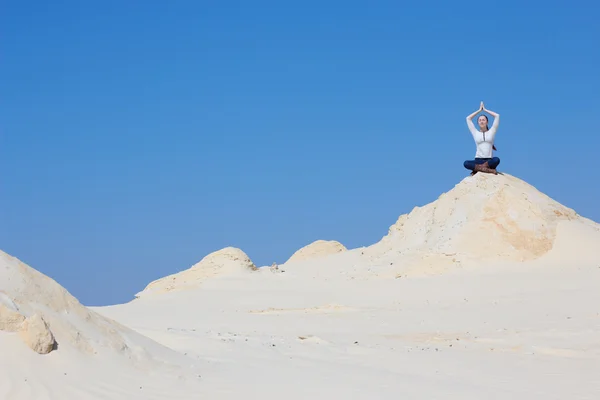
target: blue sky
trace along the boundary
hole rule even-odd
[[[127,302],[150,281],[189,267],[207,254],[229,245],[243,249],[259,266],[284,261],[298,248],[318,239],[335,239],[352,248],[377,242],[400,215],[435,199],[466,176],[462,161],[474,156],[475,148],[464,120],[481,102],[503,116],[496,142],[502,171],[516,175],[581,214],[600,222],[600,187],[597,164],[600,141],[597,119],[600,101],[598,5],[592,2],[517,2],[431,1],[407,5],[394,1],[253,1],[196,1],[4,2],[0,16],[1,86],[0,107],[0,248],[58,281],[87,306]]]

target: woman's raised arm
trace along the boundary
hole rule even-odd
[[[483,100],[480,105],[480,108],[471,114],[466,117],[466,121],[469,129],[472,134],[474,135],[478,132],[474,125],[472,121],[473,118],[480,112],[484,109],[484,108]]]
[[[487,109],[484,107],[483,106],[483,111],[487,112],[489,114],[494,117],[493,125],[492,126],[490,129],[491,132],[494,133],[497,131],[498,126],[500,118],[500,115],[497,113]]]

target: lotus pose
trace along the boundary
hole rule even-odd
[[[499,125],[499,114],[486,109],[482,101],[479,109],[467,117],[466,121],[470,131],[476,144],[476,154],[474,160],[468,160],[464,162],[464,167],[472,171],[472,175],[478,172],[484,172],[497,174],[496,168],[500,162],[499,157],[493,157],[493,150],[496,150],[494,143],[495,136]],[[488,127],[488,118],[485,114],[481,114],[478,118],[479,131],[476,129],[472,121],[476,114],[485,111],[494,117],[494,121],[490,130]]]

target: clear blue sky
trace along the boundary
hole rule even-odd
[[[337,239],[350,248],[378,242],[398,216],[437,198],[468,174],[461,163],[476,151],[464,120],[481,102],[503,116],[496,143],[502,171],[518,176],[583,215],[600,222],[600,182],[598,166],[600,93],[599,6],[592,2],[524,2],[426,1],[405,6],[400,1],[224,1],[57,1],[4,2],[0,11],[1,91],[0,102],[0,248],[57,280],[86,305],[104,305],[128,301],[151,280],[185,269],[209,253],[229,245],[241,248],[259,265],[285,261],[295,250],[317,239]]]

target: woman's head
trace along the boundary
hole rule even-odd
[[[486,115],[483,114],[478,117],[478,124],[480,128],[481,131],[485,131],[489,130],[488,125],[488,119]]]

